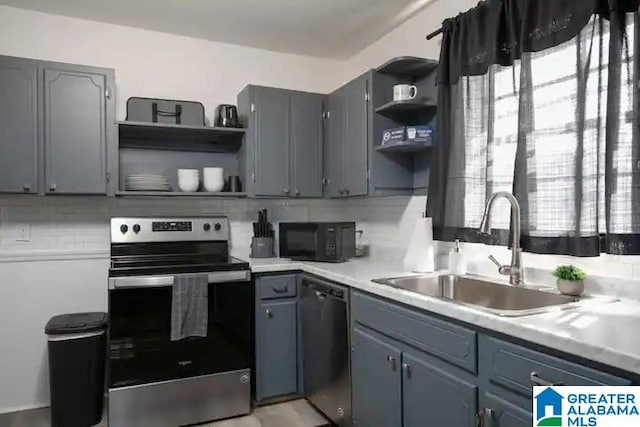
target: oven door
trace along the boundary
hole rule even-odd
[[[109,377],[109,389],[246,369],[251,366],[252,306],[252,289],[249,270],[209,273],[208,310],[208,337],[194,337],[176,341],[170,340],[173,275],[113,277],[109,279],[110,342],[109,347],[110,370]]]
[[[322,231],[322,225],[314,223],[281,223],[279,226],[279,253],[280,257],[303,260],[319,260],[323,258],[321,251],[323,246]]]

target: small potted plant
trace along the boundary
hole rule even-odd
[[[584,290],[584,281],[587,276],[583,270],[573,265],[560,265],[554,270],[553,274],[557,279],[557,289],[563,294],[577,296],[581,294]]]

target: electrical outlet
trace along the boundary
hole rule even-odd
[[[17,229],[18,233],[17,234],[16,241],[21,242],[30,242],[31,238],[31,225],[28,223],[18,223],[17,225]]]

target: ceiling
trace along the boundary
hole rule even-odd
[[[429,0],[188,0],[0,0],[0,4],[55,14],[158,31],[233,44],[319,57],[342,59],[349,57],[391,30],[428,4]]]

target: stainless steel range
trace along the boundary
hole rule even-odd
[[[252,334],[252,297],[251,276],[248,263],[229,256],[229,223],[226,217],[203,218],[112,218],[111,223],[111,266],[109,272],[109,426],[114,427],[173,427],[250,413]],[[172,293],[175,274],[205,273],[208,278],[208,316],[206,337],[192,337],[171,341],[172,307]]]

